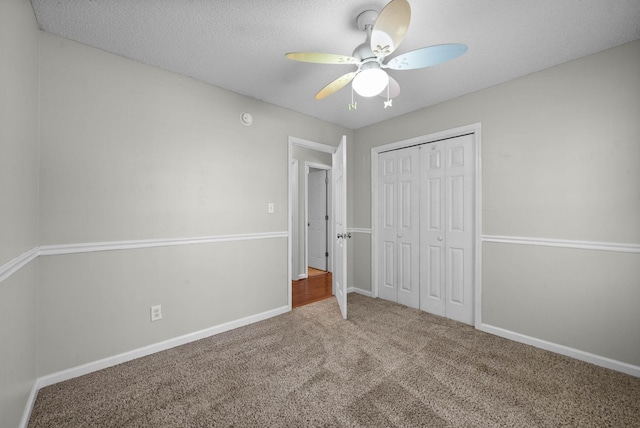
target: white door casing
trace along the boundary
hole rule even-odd
[[[290,159],[289,181],[290,185],[289,193],[290,207],[289,219],[291,227],[291,242],[292,246],[291,253],[291,263],[290,274],[292,279],[298,279],[299,277],[300,262],[299,257],[299,237],[298,206],[298,159]]]
[[[292,251],[294,246],[293,239],[293,234],[294,228],[293,221],[295,208],[293,204],[295,196],[292,190],[295,180],[292,174],[297,174],[297,169],[290,168],[288,181],[289,185],[288,212],[288,238],[287,251],[288,255],[287,284],[288,306],[290,311],[292,308],[292,281],[294,278],[292,275],[292,266],[294,257]],[[324,153],[333,154],[337,151],[337,147],[315,142],[296,137],[289,136],[288,141],[288,158],[290,163],[294,161],[293,156],[294,147],[302,147]],[[333,201],[333,180],[331,170],[327,169],[329,177],[329,186],[328,190],[329,196],[328,207],[330,218],[335,215],[335,211]],[[334,264],[334,254],[330,250],[328,271],[332,271]],[[330,220],[328,236],[335,237],[334,226],[334,222]],[[328,166],[320,164],[313,166],[319,168],[331,168]],[[347,272],[346,262],[346,258],[343,262],[344,272]],[[335,239],[331,240],[332,246]],[[346,281],[343,282],[346,288]]]
[[[325,271],[327,270],[327,214],[327,171],[322,169],[309,168],[308,173],[308,202],[307,206],[308,220],[307,224],[308,242],[308,266]]]
[[[419,306],[419,155],[417,146],[379,154],[379,198],[378,223],[381,228],[379,248],[379,276],[380,282],[379,297],[416,308]]]
[[[343,319],[347,319],[347,243],[348,239],[347,228],[347,218],[346,179],[347,175],[346,166],[346,136],[343,136],[337,150],[332,157],[333,177],[333,210],[334,236],[332,237],[334,258],[333,273],[333,286]]]

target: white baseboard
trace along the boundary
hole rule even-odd
[[[21,421],[19,427],[22,428],[27,428],[29,423],[30,418],[33,407],[34,406],[38,391],[39,390],[38,381],[36,380],[33,385],[25,407]]]
[[[225,323],[164,341],[120,354],[47,375],[39,378],[35,381],[25,407],[19,428],[27,428],[31,414],[39,389],[60,382],[71,379],[113,366],[161,351],[169,349],[241,327],[267,319],[291,311],[287,305],[272,310]]]
[[[576,349],[528,336],[498,327],[486,324],[480,324],[477,328],[478,330],[518,342],[526,344],[542,349],[570,357],[596,365],[613,370],[628,374],[636,377],[640,377],[640,366],[633,365]]]
[[[353,292],[369,297],[373,297],[373,295],[371,291],[365,290],[358,288],[354,287],[350,287],[347,289],[347,293],[351,293]]]
[[[72,368],[61,371],[39,378],[37,382],[38,389],[47,386],[106,368],[178,346],[208,337],[237,328],[267,319],[290,311],[287,305],[272,310],[225,323],[147,346]]]

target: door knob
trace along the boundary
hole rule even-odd
[[[443,237],[441,236],[440,235],[437,239],[439,240],[437,241],[443,241]]]
[[[338,239],[343,239],[344,237],[345,236],[341,233],[340,232],[337,236]]]
[[[404,236],[402,234],[398,234],[397,236],[398,238],[402,238]]]

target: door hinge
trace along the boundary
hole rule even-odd
[[[329,255],[329,254],[327,251],[325,254],[325,257],[328,257]]]
[[[329,216],[327,215],[325,215],[325,220],[329,220]]]

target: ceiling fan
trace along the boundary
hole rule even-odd
[[[356,47],[351,56],[335,54],[302,52],[286,53],[286,58],[296,61],[325,64],[356,65],[358,69],[339,77],[320,90],[314,98],[320,100],[338,91],[353,81],[352,88],[355,92],[364,97],[370,97],[378,95],[386,96],[385,108],[391,107],[391,99],[400,93],[399,83],[384,70],[409,70],[432,66],[448,61],[464,54],[468,50],[465,44],[445,44],[425,47],[396,56],[385,63],[386,58],[396,50],[405,37],[411,19],[411,9],[407,0],[391,0],[379,14],[373,10],[364,11],[357,18],[358,28],[368,33],[365,42]],[[348,109],[356,109],[356,104],[353,100]]]

